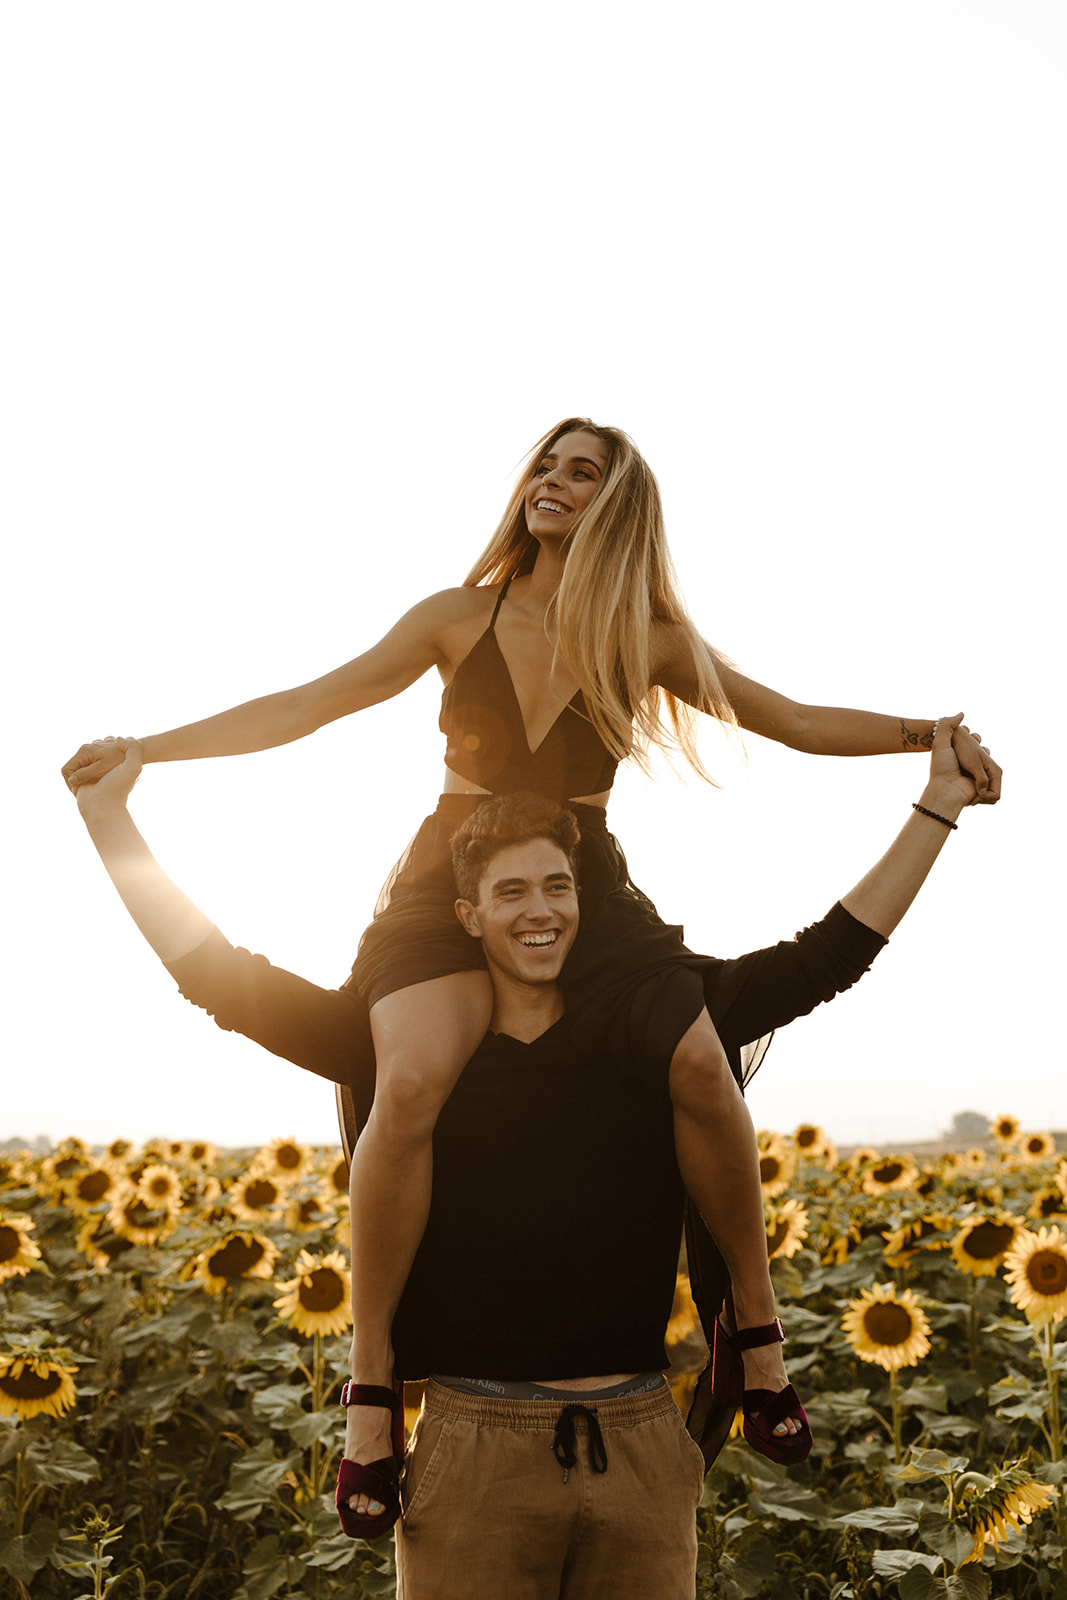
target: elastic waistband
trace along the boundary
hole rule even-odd
[[[547,1401],[475,1396],[448,1389],[430,1379],[426,1385],[424,1403],[427,1414],[444,1419],[469,1421],[519,1431],[543,1431],[550,1434],[555,1432],[565,1402],[558,1399]],[[578,1390],[570,1393],[570,1403],[585,1405],[595,1413],[602,1429],[636,1427],[677,1410],[669,1385],[665,1385],[648,1393],[598,1400]]]

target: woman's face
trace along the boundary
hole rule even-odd
[[[598,437],[585,431],[574,431],[563,436],[553,444],[537,463],[525,494],[526,527],[538,541],[545,537],[563,539],[570,534],[578,517],[594,500],[607,474],[610,463],[608,448]]]

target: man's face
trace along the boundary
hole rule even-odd
[[[458,900],[457,913],[469,933],[482,939],[489,966],[519,983],[534,986],[555,984],[575,938],[578,924],[578,894],[571,867],[565,853],[548,839],[535,839],[504,847],[490,859],[479,885],[477,904]]]

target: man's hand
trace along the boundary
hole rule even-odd
[[[112,751],[120,750],[111,766],[104,769],[102,776],[94,781],[83,781],[77,786],[68,780],[69,785],[75,794],[81,815],[87,820],[91,812],[103,805],[125,805],[142,769],[142,753],[140,744],[134,739],[100,741]]]
[[[61,769],[61,773],[72,792],[76,794],[82,786],[94,784],[121,762],[131,740],[127,738],[109,737],[82,745]]]
[[[952,728],[952,748],[960,769],[973,779],[975,792],[970,804],[996,804],[1001,796],[1002,769],[992,758],[988,749],[981,742],[981,736],[970,731],[962,721],[962,717],[942,719],[939,728],[939,732],[948,723]]]

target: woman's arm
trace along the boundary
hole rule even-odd
[[[720,680],[742,728],[803,752],[820,755],[857,756],[931,750],[935,720],[902,717],[854,709],[802,704],[750,679],[713,651]],[[953,749],[961,768],[974,779],[978,802],[995,803],[1000,797],[1002,772],[980,747],[980,739],[960,722],[953,733]],[[657,672],[656,682],[689,704],[696,704],[697,688],[688,646],[678,637]],[[672,643],[668,635],[665,642],[669,651]]]
[[[470,606],[471,589],[443,591],[417,604],[370,650],[314,681],[241,704],[214,716],[139,740],[144,763],[244,754],[279,746],[301,738],[332,721],[395,696],[422,676],[429,668],[447,659],[445,635]],[[127,740],[98,740],[82,746],[61,770],[72,791],[97,781],[121,759]]]

